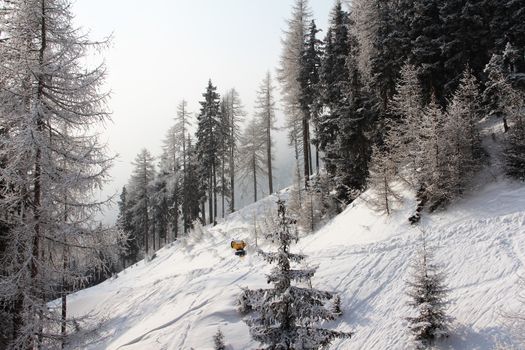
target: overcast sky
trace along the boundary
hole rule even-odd
[[[107,186],[105,193],[118,192],[127,183],[132,169],[131,162],[144,146],[156,155],[160,154],[161,142],[168,128],[172,125],[177,105],[181,99],[186,99],[192,112],[198,112],[198,103],[210,77],[221,93],[234,86],[238,91],[247,111],[251,113],[256,90],[268,69],[274,74],[281,50],[280,39],[295,0],[76,0],[73,10],[77,25],[89,30],[91,39],[100,39],[113,34],[112,47],[103,53],[108,67],[107,87],[113,91],[109,106],[113,114],[113,122],[108,125],[104,136],[112,151],[120,155],[112,170],[113,182]],[[333,0],[310,0],[310,5],[318,26],[325,30]],[[292,152],[279,142],[279,159]],[[112,219],[116,216],[113,210],[107,219]]]

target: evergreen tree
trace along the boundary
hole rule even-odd
[[[219,328],[216,334],[215,334],[213,338],[214,340],[215,350],[225,350],[226,348],[224,342],[224,335],[220,329]]]
[[[223,130],[221,126],[221,118],[220,97],[210,79],[204,95],[204,100],[200,102],[201,106],[201,110],[198,118],[197,141],[196,148],[202,172],[201,175],[201,184],[207,192],[209,220],[210,223],[214,223],[217,215],[217,173],[220,166],[220,150],[223,139]]]
[[[289,251],[293,241],[297,239],[297,234],[291,224],[291,220],[286,214],[286,208],[283,201],[278,200],[278,230],[267,234],[267,238],[278,244],[278,251],[269,253],[261,252],[264,259],[268,262],[276,265],[268,277],[268,282],[273,284],[274,288],[263,290],[244,290],[239,299],[240,311],[244,313],[252,311],[252,313],[246,320],[253,338],[266,345],[265,349],[319,349],[327,346],[336,338],[350,337],[350,334],[315,327],[315,323],[324,320],[333,320],[336,316],[328,302],[334,297],[331,293],[294,285],[293,283],[309,281],[315,273],[315,269],[292,269],[290,264],[300,262],[306,259],[304,255],[294,254]]]
[[[415,309],[415,315],[406,318],[415,343],[418,349],[426,349],[434,343],[437,339],[447,336],[450,318],[446,313],[446,308],[448,304],[447,296],[448,292],[445,283],[445,276],[433,262],[433,258],[423,240],[423,246],[412,263],[411,268],[412,270],[410,278],[407,282],[408,289],[407,294],[410,299],[408,305]]]
[[[491,47],[489,31],[488,16],[490,15],[487,10],[486,0],[450,0],[442,3],[439,10],[440,17],[442,25],[441,32],[442,55],[444,80],[443,93],[445,97],[450,97],[459,85],[462,74],[467,65],[471,68],[475,75],[479,75],[489,60]]]
[[[441,46],[442,24],[439,15],[439,6],[440,2],[436,0],[413,1],[406,1],[412,5],[411,13],[410,11],[406,19],[409,23],[410,53],[409,55],[410,61],[413,65],[418,67],[418,74],[421,82],[423,102],[429,102],[432,94],[442,102],[443,94],[442,88],[444,84],[443,79],[443,62],[441,58]]]
[[[129,182],[129,189],[131,200],[134,206],[130,209],[131,217],[133,218],[134,236],[140,238],[140,247],[144,250],[145,254],[149,254],[152,248],[151,243],[154,243],[155,237],[153,215],[153,195],[154,193],[152,185],[156,175],[154,163],[154,158],[147,149],[142,149],[133,162],[134,167],[132,175]]]
[[[315,157],[316,163],[316,170],[319,174],[319,163],[318,140],[310,138],[310,122],[312,120],[317,134],[318,119],[320,111],[320,74],[322,50],[322,41],[317,38],[317,34],[320,30],[317,27],[313,19],[310,24],[308,32],[306,36],[301,57],[301,67],[299,79],[301,91],[299,99],[303,113],[307,118],[303,119],[303,128],[307,133],[304,141],[308,148],[312,141],[316,146],[316,153]],[[310,161],[310,167],[309,172],[311,175],[313,166]]]
[[[117,228],[123,231],[126,235],[128,237],[125,243],[127,249],[123,256],[123,268],[139,260],[139,246],[140,242],[139,237],[135,236],[136,232],[134,229],[130,210],[133,204],[128,197],[128,192],[126,186],[123,186],[118,204],[119,212],[117,219]]]
[[[506,167],[506,173],[510,176],[525,181],[525,93],[515,88],[506,80],[502,78],[498,83],[498,90],[500,106],[499,107],[508,122],[509,128],[505,147],[504,156]]]
[[[199,164],[198,155],[190,137],[188,136],[186,144],[187,144],[187,161],[186,168],[183,180],[182,191],[182,210],[184,217],[184,224],[185,232],[193,228],[193,223],[199,219],[204,223],[204,218],[198,216],[201,214],[200,204],[205,196],[205,190],[201,187],[199,182],[194,179],[198,178],[200,165]]]
[[[272,135],[272,130],[276,130],[275,123],[276,122],[275,111],[274,88],[272,85],[270,72],[267,72],[266,76],[261,84],[257,93],[257,97],[255,105],[257,122],[264,133],[264,147],[266,151],[265,159],[266,159],[266,173],[268,174],[269,188],[269,194],[274,193],[273,184],[273,175],[272,162],[274,155],[272,150],[273,142]]]

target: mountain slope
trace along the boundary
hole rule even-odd
[[[416,204],[408,195],[403,206],[388,218],[371,211],[360,198],[316,233],[301,239],[295,249],[309,255],[309,264],[320,266],[312,282],[314,287],[340,293],[344,317],[325,326],[356,333],[351,339],[335,342],[331,349],[405,349],[410,347],[405,318],[410,312],[404,292],[409,260],[419,245],[423,231],[428,244],[435,250],[436,261],[443,266],[451,292],[450,315],[455,318],[453,334],[440,345],[445,349],[492,349],[498,344],[518,348],[525,346],[516,326],[503,314],[525,308],[517,301],[518,275],[525,275],[525,187],[520,183],[501,181],[486,186],[442,212],[424,216],[418,228],[408,225],[407,219]],[[259,345],[250,339],[248,329],[235,309],[235,300],[242,287],[258,288],[267,286],[264,273],[270,270],[250,247],[244,260],[234,256],[228,244],[232,238],[247,240],[250,245],[255,244],[252,236],[254,216],[260,217],[272,210],[276,197],[268,197],[231,215],[228,219],[204,233],[203,239],[176,243],[157,252],[157,257],[149,262],[142,261],[120,273],[118,277],[70,296],[69,309],[72,315],[79,317],[90,315],[82,322],[95,330],[86,334],[84,341],[70,346],[92,349],[213,349],[212,336],[220,326],[231,349],[252,349]]]

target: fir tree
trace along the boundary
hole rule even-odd
[[[216,334],[215,334],[213,338],[215,347],[215,350],[225,350],[226,348],[224,341],[224,335],[220,329],[219,328]]]
[[[443,63],[441,57],[441,45],[440,38],[442,34],[441,29],[442,24],[439,15],[439,0],[425,0],[421,1],[413,2],[413,13],[407,20],[410,24],[409,28],[410,46],[410,61],[414,65],[418,67],[418,73],[422,87],[422,96],[424,102],[429,102],[432,93],[440,102],[442,98],[443,74]]]
[[[446,312],[446,308],[449,303],[447,299],[448,290],[445,284],[445,276],[433,262],[433,258],[423,239],[423,246],[412,263],[411,268],[412,270],[410,278],[407,282],[407,294],[410,299],[408,305],[415,310],[414,316],[410,316],[406,318],[415,343],[418,349],[426,349],[438,339],[448,335],[449,324],[451,319]]]
[[[294,283],[309,281],[315,273],[315,269],[292,269],[291,264],[300,262],[306,259],[304,255],[294,254],[289,251],[293,241],[297,240],[297,235],[286,212],[286,208],[283,201],[278,200],[278,229],[274,232],[267,234],[267,238],[278,244],[278,252],[269,253],[261,252],[264,259],[268,262],[276,265],[268,277],[268,282],[274,285],[273,289],[261,290],[244,290],[239,299],[241,313],[252,312],[246,319],[251,334],[254,339],[266,345],[265,349],[319,349],[327,346],[336,338],[350,337],[350,334],[315,327],[316,322],[324,320],[331,320],[335,318],[330,305],[326,304],[334,297],[331,293],[294,285]]]
[[[130,210],[134,204],[129,200],[126,186],[123,186],[118,204],[119,212],[117,219],[117,228],[121,230],[126,234],[127,238],[125,245],[127,249],[123,257],[123,268],[139,260],[139,243],[140,245],[139,237],[136,237]]]
[[[303,128],[307,133],[302,141],[309,146],[312,141],[316,146],[316,153],[315,157],[316,163],[316,171],[319,172],[319,163],[318,140],[310,138],[310,121],[312,121],[317,133],[318,122],[318,118],[320,111],[320,74],[322,50],[322,41],[317,38],[317,34],[320,30],[316,26],[315,21],[311,20],[308,32],[306,36],[301,57],[301,69],[299,78],[301,90],[300,98],[300,102],[303,114],[307,116],[303,123]],[[313,165],[310,163],[309,173],[312,174]]]
[[[220,155],[221,143],[223,140],[223,130],[221,126],[221,118],[220,97],[210,80],[203,96],[204,100],[200,102],[201,106],[201,110],[198,118],[197,141],[196,148],[201,166],[201,185],[207,191],[209,222],[214,224],[217,214],[217,175],[220,164]]]
[[[156,174],[154,163],[154,158],[147,149],[143,149],[137,156],[133,162],[134,168],[129,184],[130,197],[133,202],[133,206],[130,211],[133,219],[133,226],[135,230],[134,237],[140,237],[140,247],[144,250],[145,254],[150,254],[151,244],[154,240],[153,219],[152,215],[153,209],[153,191],[152,184]]]

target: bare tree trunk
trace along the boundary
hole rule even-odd
[[[273,182],[272,159],[272,152],[271,148],[272,144],[271,137],[271,127],[272,125],[270,99],[271,99],[270,92],[271,87],[270,85],[270,81],[268,78],[268,85],[266,88],[267,95],[266,93],[267,113],[267,127],[266,125],[267,131],[267,161],[268,167],[269,189],[269,193],[270,195],[274,192],[273,187]]]
[[[214,162],[213,167],[213,192],[214,204],[213,221],[213,225],[215,225],[216,224],[217,212],[218,205],[216,204],[218,203],[217,198],[217,178],[216,169],[216,165]]]
[[[255,156],[253,156],[253,160],[252,164],[253,168],[253,176],[254,194],[254,202],[257,202],[257,178],[256,163]]]
[[[309,155],[308,132],[308,122],[305,116],[303,116],[302,119],[302,127],[303,147],[304,177],[305,185],[305,189],[307,189],[309,184],[310,170],[309,159]]]

